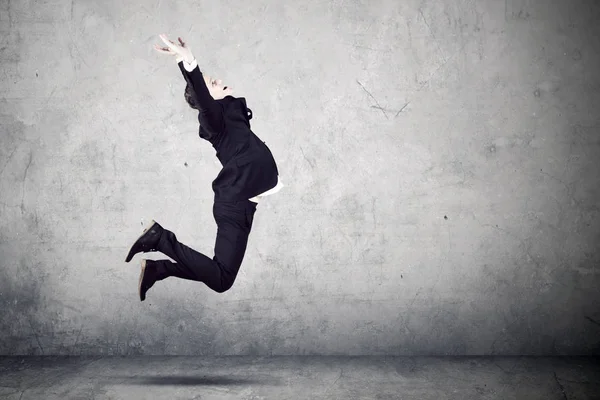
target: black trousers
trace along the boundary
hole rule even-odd
[[[244,257],[257,204],[248,200],[236,202],[215,202],[213,206],[213,213],[217,226],[217,233],[213,259],[179,242],[174,233],[164,228],[156,250],[176,261],[164,260],[156,260],[157,265],[158,281],[172,276],[184,279],[204,282],[210,289],[220,293],[224,292],[232,287]]]

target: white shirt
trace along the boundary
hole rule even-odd
[[[259,200],[266,196],[274,194],[281,190],[284,186],[279,179],[277,185],[273,188],[254,197],[249,199],[249,200],[258,204]],[[184,68],[189,72],[193,71],[197,67],[197,62],[195,59],[190,63],[186,62],[183,58],[177,57],[177,63],[183,61]]]
[[[278,177],[278,181],[277,185],[273,188],[257,196],[250,199],[249,200],[253,202],[258,203],[261,198],[272,194],[276,193],[284,187]]]

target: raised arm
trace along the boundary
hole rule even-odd
[[[224,129],[224,123],[223,108],[211,95],[207,87],[203,76],[191,51],[185,44],[181,38],[179,38],[179,44],[172,42],[164,35],[159,36],[168,47],[162,47],[155,45],[157,51],[175,56],[182,74],[187,83],[192,89],[196,98],[199,115],[199,121],[202,126],[209,131],[216,133],[221,133]]]
[[[190,63],[184,60],[179,61],[178,65],[183,76],[187,83],[193,90],[197,103],[199,113],[198,117],[201,125],[211,132],[220,133],[224,130],[224,123],[223,108],[211,95],[207,87],[202,73],[199,68],[195,59]]]

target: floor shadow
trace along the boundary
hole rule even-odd
[[[112,384],[145,385],[185,386],[210,386],[208,385],[221,386],[250,385],[252,384],[269,385],[276,385],[279,383],[278,379],[265,377],[258,378],[227,376],[193,376],[175,375],[163,376],[155,375],[153,376],[120,376],[108,377]]]

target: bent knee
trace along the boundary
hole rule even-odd
[[[229,290],[233,285],[233,281],[229,282],[230,281],[224,281],[226,282],[222,282],[220,286],[216,288],[215,287],[215,291],[219,293],[223,293]]]

